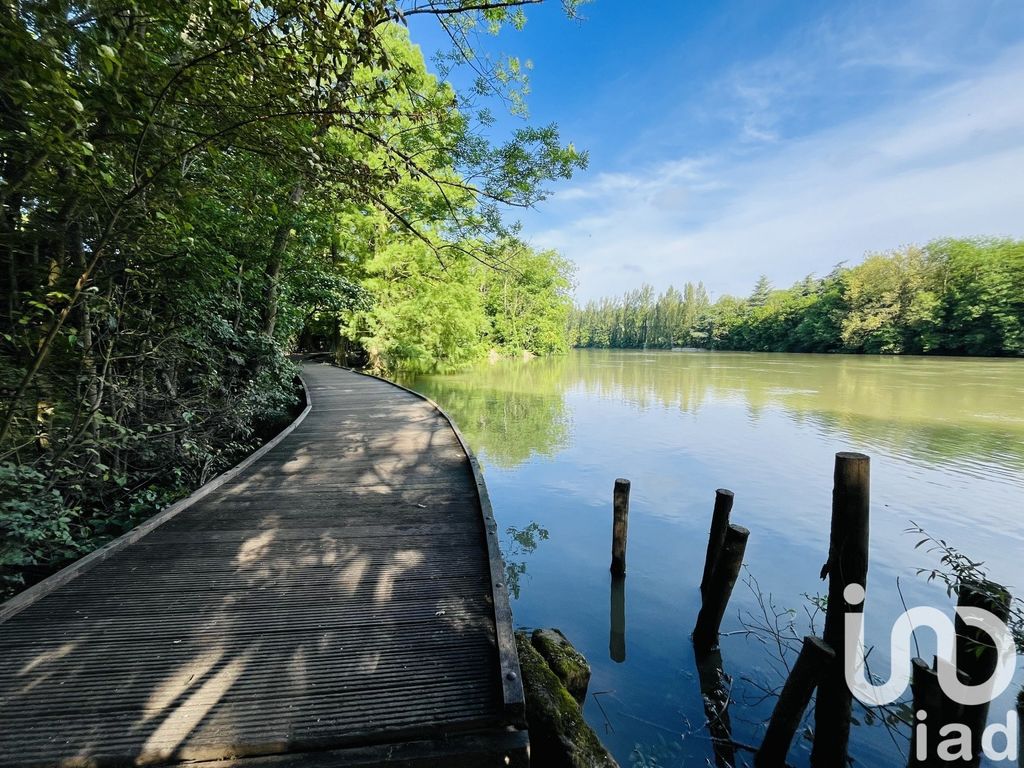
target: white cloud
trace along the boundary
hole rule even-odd
[[[702,279],[712,291],[746,293],[762,271],[784,286],[810,272],[824,273],[840,260],[856,261],[866,252],[945,236],[994,235],[1024,236],[1024,99],[1024,48],[1013,49],[983,71],[919,94],[901,104],[796,140],[783,140],[754,154],[722,151],[715,157],[681,158],[631,173],[604,173],[554,196],[541,220],[528,229],[537,245],[558,248],[577,263],[580,299],[619,293],[645,280],[659,287]],[[769,111],[772,103],[758,95],[759,105]]]

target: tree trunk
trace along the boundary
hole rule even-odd
[[[21,197],[15,194],[12,199],[8,210],[0,210],[0,237],[7,241],[6,250],[8,265],[8,291],[6,311],[7,317],[6,327],[12,330],[15,326],[18,303],[19,282],[16,238],[18,233],[18,225],[21,215]]]
[[[88,430],[94,439],[98,439],[97,417],[100,407],[97,368],[94,355],[91,313],[89,306],[89,293],[82,296],[80,317],[83,352],[82,363],[86,379],[86,393],[85,391]],[[77,268],[84,271],[86,267],[80,223],[76,222],[69,227],[69,235],[71,255]]]
[[[266,282],[264,296],[263,332],[268,337],[273,337],[277,321],[280,274],[283,259],[287,249],[296,209],[303,196],[303,186],[300,181],[292,189],[282,220],[278,226],[272,243],[266,270]]]

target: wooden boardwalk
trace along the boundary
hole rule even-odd
[[[303,373],[312,402],[303,419],[289,434],[201,499],[177,505],[154,522],[0,607],[0,766],[195,764],[255,766],[404,765],[484,766],[526,765],[527,746],[522,690],[493,520],[477,466],[451,423],[434,405],[387,382],[321,364],[305,363]]]

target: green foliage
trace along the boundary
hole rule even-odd
[[[689,306],[671,289],[654,301],[650,287],[628,293],[621,301],[592,302],[572,315],[573,339],[578,346],[615,347],[667,347],[683,344],[715,349],[792,352],[835,352],[889,354],[1024,355],[1024,241],[981,239],[935,241],[922,248],[912,246],[888,253],[871,255],[854,268],[839,267],[822,279],[809,276],[786,290],[774,290],[763,275],[747,300],[724,295],[711,305],[702,294],[696,315],[678,319],[678,306]]]
[[[570,337],[577,347],[647,348],[669,348],[697,343],[701,333],[712,333],[713,329],[697,329],[697,317],[709,305],[709,297],[702,283],[687,283],[682,293],[670,286],[661,296],[655,297],[653,289],[649,284],[628,292],[619,300],[602,299],[598,302],[589,302],[584,308],[573,311],[570,321]]]
[[[474,62],[471,31],[522,25],[518,4],[439,0],[403,8],[393,0],[363,0],[339,5],[333,0],[157,0],[60,3],[28,1],[0,6],[0,388],[0,456],[5,569],[58,563],[118,533],[227,466],[285,418],[296,399],[287,349],[301,343],[362,343],[384,365],[432,369],[462,365],[498,343],[487,273],[500,263],[512,226],[503,221],[504,212],[543,200],[546,181],[568,177],[587,157],[561,142],[555,126],[523,127],[503,142],[489,143],[451,86],[431,75],[402,23],[409,14],[429,14],[456,34],[458,54],[449,63]],[[505,98],[523,82],[526,66],[510,57],[482,91]],[[560,347],[550,330],[560,319],[541,306],[543,331],[527,327],[525,343],[544,351]],[[540,266],[523,272],[536,284],[562,290]]]
[[[568,348],[567,326],[572,306],[571,298],[573,265],[553,251],[535,252],[523,243],[509,242],[499,254],[500,268],[483,270],[481,290],[484,296],[484,308],[491,322],[491,341],[497,346],[513,352],[527,352],[540,355],[566,352]]]
[[[474,289],[469,274],[471,261],[465,257],[449,260],[444,268],[444,278],[439,273],[442,269],[431,250],[420,243],[395,243],[381,250],[369,264],[367,285],[374,298],[372,309],[356,313],[348,322],[348,327],[359,334],[358,339],[368,353],[371,367],[389,370],[431,371],[456,369],[480,357],[487,324],[479,292]]]
[[[378,250],[366,265],[364,284],[373,300],[344,316],[341,331],[366,350],[369,366],[385,371],[425,372],[457,370],[475,361],[489,348],[516,354],[524,352],[540,355],[564,352],[569,348],[566,328],[570,307],[572,265],[552,251],[537,252],[521,242],[505,239],[489,251],[490,262],[484,263],[467,247],[438,251],[417,240],[398,241]]]
[[[80,509],[65,505],[60,493],[52,487],[45,475],[29,467],[19,466],[10,462],[2,462],[0,466],[0,580],[0,590],[6,591],[13,581],[17,568],[37,563],[66,560],[79,551],[77,528]]]
[[[1010,598],[1003,587],[988,581],[983,561],[975,561],[942,539],[936,538],[912,521],[906,532],[921,537],[915,545],[915,549],[924,547],[929,554],[938,557],[940,565],[936,568],[919,568],[917,572],[919,576],[923,576],[930,582],[935,581],[945,584],[948,596],[959,595],[962,587],[968,584],[974,589],[980,589],[997,604],[1009,598],[1008,626],[1019,653],[1024,654],[1024,599],[1018,596]]]

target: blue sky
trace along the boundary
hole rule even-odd
[[[839,2],[791,2],[757,1],[636,3],[625,0],[597,0],[583,7],[583,23],[568,22],[554,0],[529,9],[526,29],[486,40],[486,46],[531,60],[530,123],[558,122],[564,139],[590,152],[590,168],[569,182],[552,185],[549,199],[522,217],[525,238],[539,248],[556,248],[577,264],[578,300],[618,293],[647,281],[659,289],[701,279],[716,297],[726,292],[746,295],[761,272],[783,287],[810,273],[824,274],[840,261],[857,262],[866,253],[947,236],[1024,236],[1024,3],[1019,1]],[[427,53],[442,42],[427,23],[416,23],[411,32]],[[503,116],[494,127],[495,138],[514,127],[518,118]]]

